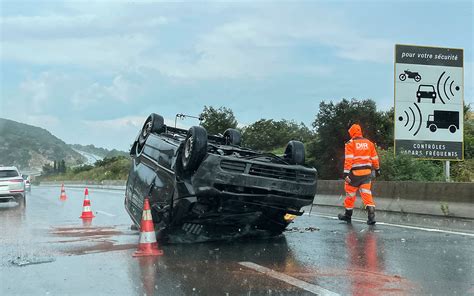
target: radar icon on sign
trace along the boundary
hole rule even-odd
[[[446,104],[445,100],[449,101],[455,98],[456,92],[460,92],[460,87],[459,85],[455,85],[454,80],[453,78],[444,71],[440,76],[437,83],[437,90],[439,97],[439,98],[443,104]]]
[[[397,118],[401,122],[405,122],[403,126],[409,130],[407,131],[413,132],[413,136],[416,136],[420,130],[422,123],[423,117],[420,109],[417,103],[413,103],[413,104],[415,108],[411,107],[411,106],[407,109],[402,112],[404,113]]]

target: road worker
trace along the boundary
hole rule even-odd
[[[362,130],[359,124],[354,124],[349,128],[349,133],[351,138],[345,145],[345,151],[344,174],[346,196],[344,201],[345,213],[337,215],[339,219],[350,223],[356,198],[356,192],[359,190],[363,202],[367,210],[368,214],[367,224],[372,225],[376,223],[375,218],[375,204],[372,197],[371,188],[372,170],[375,170],[375,175],[378,176],[380,175],[379,161],[375,146],[372,142],[362,136]]]

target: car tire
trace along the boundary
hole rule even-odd
[[[437,128],[438,127],[434,124],[431,124],[429,127],[430,131],[432,132],[436,132]]]
[[[285,154],[284,158],[288,160],[290,164],[299,165],[303,165],[305,162],[305,150],[304,145],[302,142],[293,140],[288,143],[285,150]]]
[[[450,125],[452,126],[449,126],[449,130],[451,133],[455,133],[457,129],[458,128],[454,125]]]
[[[16,200],[18,204],[19,207],[21,208],[25,208],[26,206],[26,193],[23,197],[17,200]]]
[[[140,151],[143,147],[150,133],[158,133],[162,132],[165,126],[163,117],[154,113],[151,113],[145,122],[141,130],[138,139],[139,149]]]
[[[192,126],[189,130],[186,137],[181,155],[182,165],[185,171],[192,171],[196,170],[207,153],[207,144],[208,140],[207,131],[203,127],[197,126]]]
[[[226,145],[231,145],[240,146],[241,142],[241,134],[238,130],[230,128],[225,131],[223,136],[224,136],[226,143]]]

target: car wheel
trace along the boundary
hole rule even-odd
[[[290,141],[287,145],[285,151],[285,156],[284,156],[289,162],[291,164],[303,165],[305,162],[305,150],[304,145],[302,142],[298,141]]]
[[[164,121],[163,117],[154,113],[151,113],[145,122],[139,135],[138,140],[140,151],[144,145],[149,134],[154,132],[157,133],[162,132],[165,125],[164,126]]]
[[[406,79],[406,75],[404,74],[400,74],[399,77],[400,80],[403,81]]]
[[[449,130],[451,133],[455,133],[457,129],[458,128],[454,125],[452,125],[449,127]]]
[[[240,146],[241,142],[241,134],[238,130],[230,128],[224,132],[224,137],[226,141],[226,145],[233,145]]]
[[[437,130],[437,126],[435,124],[431,124],[429,127],[429,128],[431,132],[435,132]]]
[[[21,209],[22,208],[26,207],[26,195],[24,196],[18,200],[17,199],[18,205]]]
[[[207,131],[202,127],[198,126],[194,126],[189,129],[187,135],[182,152],[182,162],[183,168],[187,171],[193,171],[197,169],[205,156],[207,152]]]

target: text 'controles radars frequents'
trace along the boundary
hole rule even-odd
[[[395,83],[395,150],[397,154],[408,154],[420,158],[447,160],[463,160],[463,80],[463,50],[459,49],[406,45],[395,45],[395,71],[394,75]]]

